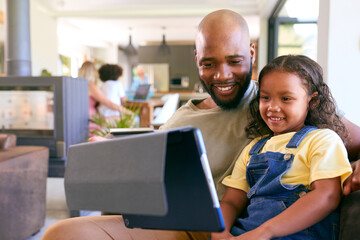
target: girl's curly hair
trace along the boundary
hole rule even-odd
[[[123,69],[119,65],[115,64],[105,64],[101,66],[99,70],[98,69],[100,79],[104,82],[110,80],[117,80],[121,75],[122,77]]]
[[[336,132],[347,145],[350,141],[348,130],[342,122],[340,117],[337,113],[337,109],[335,101],[328,86],[323,79],[323,72],[320,65],[308,57],[301,55],[284,55],[274,59],[261,70],[258,81],[259,86],[256,98],[250,103],[249,124],[246,129],[249,138],[270,133],[272,132],[261,117],[259,110],[260,91],[262,78],[267,74],[275,71],[292,73],[297,75],[301,79],[308,92],[309,96],[318,91],[318,96],[313,97],[309,103],[309,109],[305,121],[305,125],[315,126],[319,128],[327,128]]]

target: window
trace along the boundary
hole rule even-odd
[[[305,0],[301,1],[293,0],[281,0],[274,11],[272,16],[269,20],[269,42],[268,61],[269,61],[278,56],[288,54],[302,54],[316,60],[317,56],[317,23],[319,7],[319,3],[318,0]]]

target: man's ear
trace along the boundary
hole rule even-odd
[[[255,43],[250,43],[250,55],[252,64],[254,64],[256,56],[255,57],[256,53],[255,55],[256,52],[255,47]]]

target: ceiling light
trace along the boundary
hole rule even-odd
[[[170,48],[166,43],[165,36],[164,32],[163,34],[162,43],[160,45],[158,51],[159,55],[163,56],[167,56],[170,55]],[[163,30],[165,30],[165,27],[163,27]]]
[[[132,44],[132,37],[130,33],[129,38],[129,42],[128,46],[125,47],[124,51],[128,56],[132,56],[137,55],[137,51],[135,47]],[[131,27],[129,30],[131,31]]]

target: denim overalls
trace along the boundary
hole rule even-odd
[[[281,183],[281,177],[291,168],[294,157],[292,153],[267,152],[258,154],[266,143],[272,136],[269,136],[258,141],[249,152],[251,157],[247,167],[246,176],[251,189],[249,191],[247,195],[251,204],[247,207],[248,217],[244,218],[238,218],[235,222],[231,232],[234,236],[236,236],[256,228],[266,221],[278,215],[298,199],[309,191],[307,187],[301,184],[297,185],[285,185]],[[295,240],[320,239],[327,240],[338,239],[338,230],[339,216],[338,211],[335,211],[326,218],[320,222],[302,231],[285,237],[275,239],[290,240]],[[306,126],[295,134],[285,148],[297,148],[306,134],[317,128],[310,126]]]

